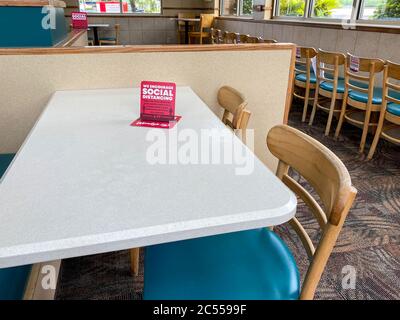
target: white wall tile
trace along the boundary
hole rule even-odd
[[[359,31],[358,30],[357,35],[355,50],[355,54],[360,56],[367,57],[377,57],[378,53],[378,47],[381,34],[382,33],[372,32],[367,32]]]
[[[322,29],[321,31],[319,44],[317,48],[315,49],[321,48],[322,50],[333,51],[335,50],[338,36],[338,30],[334,29]]]

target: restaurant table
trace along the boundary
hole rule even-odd
[[[218,129],[232,136],[234,135],[189,87],[178,87],[176,95],[176,113],[182,117],[173,129],[159,129],[130,126],[132,122],[140,116],[139,88],[68,91],[58,91],[54,93],[42,114],[15,157],[0,183],[0,268],[114,251],[180,240],[281,224],[291,219],[295,215],[297,201],[295,195],[250,151],[245,153],[245,160],[254,161],[253,171],[246,175],[237,175],[238,164],[185,164],[171,159],[172,164],[152,164],[148,157],[157,134],[171,135],[168,145],[174,146],[174,136],[179,134],[185,129],[200,135],[206,129]],[[237,136],[233,136],[233,146],[244,146]],[[158,143],[161,151],[167,151],[167,145]]]
[[[185,26],[185,44],[189,44],[189,23],[192,22],[200,22],[200,18],[170,18],[179,22],[184,22]]]
[[[93,29],[94,43],[92,44],[96,46],[99,45],[99,39],[98,32],[98,28],[107,28],[111,26],[108,24],[89,24],[88,27]]]

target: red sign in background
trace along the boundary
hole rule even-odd
[[[87,13],[85,12],[73,12],[71,13],[72,27],[75,29],[86,29],[88,28],[88,24]]]

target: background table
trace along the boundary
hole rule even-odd
[[[177,21],[181,21],[185,23],[185,44],[189,44],[189,23],[192,22],[200,22],[200,18],[170,18]]]
[[[145,140],[150,128],[133,127],[129,124],[139,116],[139,89],[113,89],[109,90],[68,91],[56,92],[14,160],[0,184],[0,268],[138,247],[154,244],[284,223],[294,216],[296,207],[296,197],[285,185],[250,152],[246,156],[254,161],[254,170],[251,175],[235,176],[235,165],[208,165],[194,164],[150,165],[146,159],[146,153],[152,142]],[[192,129],[199,133],[201,129],[214,128],[225,130],[232,134],[192,90],[187,87],[178,87],[177,92],[176,112],[183,117],[175,128],[179,131],[183,129]],[[240,140],[235,137],[235,144],[242,144]]]
[[[99,39],[98,32],[98,28],[107,28],[111,26],[108,24],[89,24],[88,27],[93,29],[94,43],[92,44],[96,46],[99,45]]]

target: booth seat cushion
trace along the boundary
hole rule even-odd
[[[387,112],[388,112],[394,115],[399,116],[400,116],[400,105],[398,104],[391,103],[387,105]]]
[[[31,265],[22,266],[11,268],[0,269],[0,300],[17,300],[22,299],[25,291],[26,286],[30,273],[31,269]]]
[[[307,76],[304,72],[304,74],[302,73],[300,73],[296,75],[296,80],[303,82],[306,82],[307,80]],[[314,73],[311,73],[310,76],[310,83],[316,83],[316,77]]]
[[[105,41],[116,41],[116,38],[114,37],[103,37],[99,38],[100,41],[104,40]]]
[[[5,172],[15,155],[16,154],[0,154],[0,179]]]
[[[31,265],[18,267],[10,268],[0,269],[0,300],[12,300],[21,299],[24,293],[26,284],[30,273]],[[4,173],[11,162],[15,154],[0,154],[0,179]]]
[[[147,247],[145,251],[145,262],[144,299],[152,300],[161,299],[173,300],[178,299],[189,300],[206,299],[231,299],[235,300],[248,299],[268,300],[273,299],[298,299],[300,291],[300,281],[298,269],[291,253],[282,240],[274,233],[267,228],[259,229],[175,242]]]

